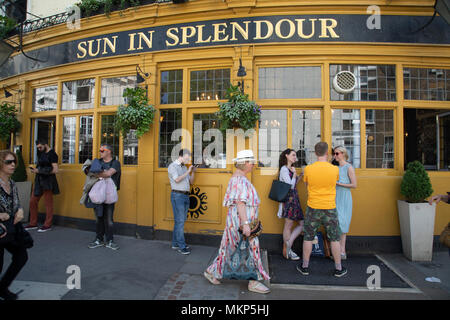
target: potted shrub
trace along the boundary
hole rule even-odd
[[[422,164],[418,161],[408,163],[401,185],[401,194],[405,196],[406,201],[398,200],[399,220],[400,224],[403,252],[408,259],[412,261],[431,261],[432,259],[435,212],[436,204],[430,205],[424,200],[432,195],[433,191],[429,177]]]
[[[16,169],[11,178],[11,179],[15,181],[18,189],[20,203],[24,211],[24,222],[28,222],[29,218],[29,205],[31,194],[32,181],[27,181],[27,175],[25,165],[21,151],[20,152],[20,148],[16,153],[18,161]]]
[[[149,103],[146,90],[140,87],[125,89],[123,95],[128,103],[127,105],[120,105],[117,112],[115,126],[121,132],[123,137],[126,138],[131,129],[136,129],[136,135],[138,139],[149,130],[154,118],[155,108],[151,105]]]
[[[11,134],[14,134],[20,130],[21,124],[17,118],[16,109],[14,105],[5,102],[0,105],[0,139],[8,144],[11,138]]]
[[[226,95],[228,101],[223,103],[219,102],[219,110],[216,114],[221,125],[221,130],[225,131],[226,129],[241,128],[245,131],[249,129],[255,129],[257,121],[259,121],[261,117],[261,106],[258,106],[254,101],[250,101],[247,94],[245,94],[236,86],[231,85],[228,89]]]

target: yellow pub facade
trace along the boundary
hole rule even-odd
[[[59,156],[60,171],[57,176],[61,192],[55,199],[55,223],[93,230],[94,213],[79,203],[85,178],[81,168],[85,160],[97,157],[100,143],[111,143],[122,166],[122,182],[114,217],[117,233],[152,239],[169,239],[173,224],[167,168],[174,148],[187,147],[193,151],[193,159],[199,163],[191,193],[191,204],[185,228],[188,243],[217,244],[225,226],[226,208],[222,207],[223,197],[234,168],[230,160],[241,148],[252,148],[259,161],[249,178],[256,187],[261,199],[260,217],[264,226],[263,247],[280,248],[283,221],[276,217],[278,204],[267,197],[278,166],[278,156],[287,147],[297,150],[297,170],[315,161],[314,144],[324,140],[332,147],[343,145],[349,150],[350,161],[356,170],[358,187],[353,190],[353,213],[349,236],[349,249],[394,251],[401,249],[397,199],[401,199],[400,184],[407,162],[420,160],[428,171],[435,193],[444,194],[450,190],[450,28],[441,16],[419,31],[432,18],[434,1],[234,1],[197,0],[182,4],[156,3],[111,13],[109,17],[103,14],[81,19],[78,27],[61,24],[23,35],[25,53],[40,60],[30,60],[20,53],[14,53],[0,70],[0,88],[13,90],[14,95],[4,100],[18,104],[23,127],[13,140],[13,145],[21,145],[26,165],[36,160],[35,139],[46,137]],[[220,125],[215,114],[230,84],[238,85],[262,107],[262,118],[255,131],[243,139],[236,136],[225,136],[213,158],[204,158],[205,151],[219,139],[207,133]],[[147,89],[149,99],[157,110],[151,129],[139,140],[133,131],[124,140],[114,127],[114,115],[119,105],[124,104],[123,89],[137,86],[137,66],[142,74],[148,74],[140,85]],[[436,214],[435,235],[439,235],[449,221],[450,207],[439,203]],[[306,187],[300,183],[299,190],[302,208],[306,209]],[[239,67],[245,67],[245,76],[238,76]]]

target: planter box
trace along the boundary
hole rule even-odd
[[[431,261],[432,259],[434,229],[436,204],[430,205],[427,203],[409,203],[405,201],[399,200],[397,201],[398,207],[403,253],[410,261]]]
[[[29,221],[29,205],[31,194],[32,189],[31,191],[32,182],[30,181],[27,181],[23,182],[16,182],[16,185],[18,189],[18,191],[20,203],[24,211],[24,219],[21,221],[25,223]]]

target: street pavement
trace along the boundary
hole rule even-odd
[[[369,289],[363,286],[333,286],[321,285],[269,284],[271,293],[264,295],[248,292],[246,281],[225,280],[219,285],[212,285],[203,276],[203,272],[217,253],[218,248],[205,245],[191,245],[192,253],[188,255],[182,255],[172,248],[169,241],[145,240],[123,236],[115,236],[115,241],[121,248],[116,251],[103,247],[88,250],[87,246],[94,238],[96,233],[70,228],[55,226],[53,230],[43,233],[31,232],[36,244],[29,251],[29,261],[9,289],[14,292],[20,292],[19,299],[24,300],[222,300],[226,301],[245,300],[341,300],[450,300],[450,258],[448,250],[435,252],[432,262],[410,262],[400,254],[379,254],[378,258],[409,285],[404,288],[391,288]],[[10,255],[5,251],[4,272],[10,262]],[[263,250],[263,262],[268,269],[267,251]],[[441,282],[429,282],[424,279],[431,277],[437,278]],[[293,270],[292,277],[301,277],[299,273]]]

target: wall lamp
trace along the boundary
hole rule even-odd
[[[5,88],[3,88],[4,92],[5,98],[9,98],[9,97],[13,96],[13,94]],[[11,90],[15,91],[19,93],[22,93],[22,90],[18,90],[10,88],[8,89]]]
[[[136,69],[136,80],[137,84],[139,84],[145,82],[145,79],[149,77],[150,74],[148,73],[143,72],[139,66],[137,64]],[[143,74],[144,76],[144,77],[142,76]]]
[[[238,82],[238,87],[241,87],[241,91],[244,92],[244,80],[242,78],[245,77],[247,73],[246,72],[245,67],[242,65],[242,61],[240,57],[239,61],[240,63],[239,68],[237,74],[238,77],[241,77],[241,80],[243,82]]]

